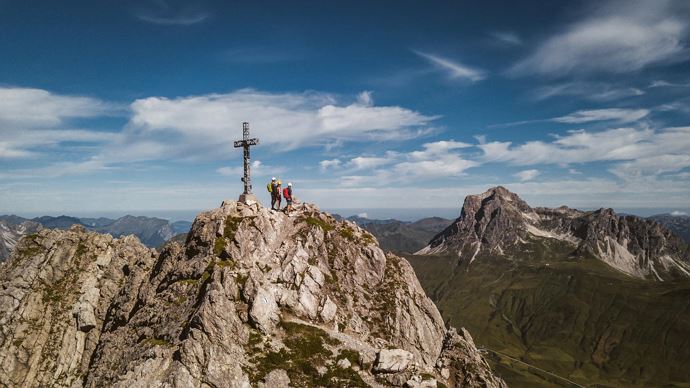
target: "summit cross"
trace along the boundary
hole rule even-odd
[[[248,199],[256,200],[251,193],[252,187],[251,181],[250,160],[250,146],[259,145],[259,138],[249,138],[249,122],[243,122],[243,139],[234,142],[234,148],[243,148],[244,152],[244,174],[241,179],[244,184],[244,191],[240,198],[240,202],[247,202]]]

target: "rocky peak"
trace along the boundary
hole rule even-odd
[[[460,217],[450,226],[434,238],[427,247],[418,252],[418,254],[432,254],[450,251],[455,252],[461,257],[473,260],[482,249],[489,252],[501,252],[504,245],[510,245],[517,241],[524,227],[525,219],[538,217],[530,207],[520,197],[503,187],[499,186],[490,189],[480,195],[470,195],[465,198]]]
[[[686,243],[659,224],[634,216],[621,217],[608,207],[593,211],[585,212],[563,206],[556,208],[532,208],[515,194],[502,187],[496,187],[478,195],[471,195],[466,197],[460,216],[452,225],[432,239],[428,246],[420,250],[417,254],[429,254],[452,253],[471,262],[479,256],[494,256],[511,258],[530,255],[534,245],[546,241],[555,241],[566,256],[581,257],[587,255],[599,258],[614,268],[634,277],[662,280],[690,277],[690,249]]]
[[[309,204],[298,205],[290,216],[261,207],[228,201],[217,209],[202,213],[196,218],[185,243],[169,243],[158,253],[143,246],[133,237],[116,239],[74,227],[68,231],[44,230],[21,241],[0,278],[1,333],[0,384],[14,386],[113,386],[288,386],[436,386],[437,381],[449,385],[498,387],[505,384],[493,375],[465,331],[446,330],[437,308],[425,294],[407,260],[382,252],[373,236],[348,221],[340,222]]]

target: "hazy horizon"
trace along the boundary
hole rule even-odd
[[[0,2],[1,50],[0,66],[0,208],[22,213],[146,209],[202,209],[217,206],[223,198],[237,198],[242,189],[242,151],[232,146],[242,135],[242,122],[249,121],[251,136],[261,140],[251,151],[254,191],[265,196],[265,185],[273,175],[294,185],[298,198],[325,208],[455,208],[464,195],[482,192],[491,186],[504,185],[534,205],[629,208],[690,208],[690,3],[678,0],[656,1],[586,0],[564,3],[532,0],[509,3],[439,1],[434,3],[387,1],[363,3],[253,2],[191,1],[98,2],[81,0],[66,2]]]
[[[401,221],[412,222],[423,218],[436,217],[455,219],[460,215],[460,208],[338,208],[322,208],[327,212],[345,217],[356,216],[372,219],[396,219]],[[165,219],[171,222],[180,221],[193,221],[195,216],[200,212],[209,209],[199,210],[188,209],[190,210],[163,210],[149,211],[143,210],[88,212],[32,212],[24,213],[4,212],[0,211],[0,215],[14,215],[29,219],[44,216],[51,216],[55,217],[64,215],[80,218],[95,218],[102,217],[114,219],[127,215],[153,217]],[[679,212],[685,215],[690,214],[690,208],[636,208],[613,208],[618,214],[630,214],[645,217],[661,214],[669,214],[673,212]],[[598,208],[579,208],[585,211],[595,210]]]

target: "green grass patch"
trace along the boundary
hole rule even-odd
[[[354,231],[352,228],[346,226],[341,229],[340,229],[339,233],[341,237],[345,238],[350,241],[355,241],[356,239]]]
[[[242,217],[227,217],[225,221],[224,229],[223,233],[223,237],[232,241],[234,241],[236,233],[243,219]]]
[[[310,216],[305,219],[305,221],[308,225],[320,227],[324,232],[332,231],[335,227],[332,224],[319,218],[314,217]]]
[[[219,257],[222,255],[225,249],[226,243],[226,238],[224,237],[217,237],[214,243],[214,254]]]
[[[353,369],[341,369],[335,365],[326,366],[326,360],[333,358],[333,352],[328,348],[340,345],[340,341],[331,337],[322,329],[308,325],[282,321],[281,326],[286,333],[284,341],[286,347],[278,351],[270,351],[265,354],[257,354],[252,360],[255,366],[250,372],[251,381],[256,385],[266,374],[275,369],[281,369],[286,370],[293,386],[359,387],[369,387]],[[256,351],[261,340],[253,339],[251,333],[248,346]],[[326,373],[322,376],[318,373],[318,367],[327,367]]]

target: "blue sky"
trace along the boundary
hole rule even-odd
[[[336,2],[106,1],[30,2],[0,0],[0,213],[51,213],[144,212],[211,208],[240,193],[241,152],[231,146],[241,135],[241,121],[247,121],[262,144],[253,150],[255,191],[266,201],[265,184],[273,175],[294,183],[296,196],[325,208],[458,208],[464,196],[500,184],[512,189],[534,205],[552,206],[689,209],[690,201],[690,6],[686,1],[453,2]]]

